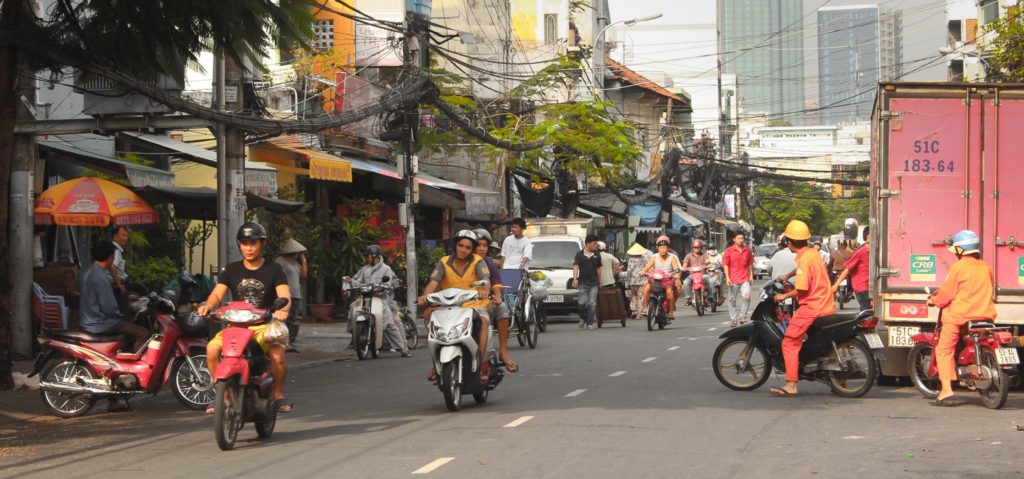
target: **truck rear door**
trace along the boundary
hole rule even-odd
[[[965,101],[964,97],[911,98],[894,96],[888,99],[885,143],[887,154],[881,155],[880,174],[880,210],[881,234],[873,235],[878,243],[880,275],[884,292],[923,292],[924,287],[937,287],[944,280],[948,268],[956,258],[946,250],[948,239],[959,230],[967,228],[978,229],[981,225],[981,132],[980,128],[981,110],[974,102]]]
[[[984,254],[994,269],[997,286],[997,296],[1014,295],[1024,295],[1024,208],[1024,140],[1021,125],[1024,120],[1024,99],[1018,94],[1016,98],[989,97],[985,103],[985,145],[984,226],[982,232]]]

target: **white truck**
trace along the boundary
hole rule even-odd
[[[575,255],[583,248],[585,237],[593,231],[593,219],[533,218],[527,218],[526,234],[531,240],[533,251],[528,268],[532,270],[543,270],[553,282],[553,286],[548,289],[548,295],[544,302],[548,309],[562,310],[575,309],[578,304],[577,299],[578,291],[570,287]]]
[[[1024,213],[1024,144],[1019,137],[1024,118],[1024,86],[1010,84],[882,83],[877,96],[872,127],[870,285],[876,315],[883,320],[879,331],[887,343],[882,369],[883,376],[907,376],[907,355],[921,326],[935,323],[938,311],[926,306],[926,286],[933,290],[941,285],[956,257],[946,249],[957,231],[970,228],[980,234],[982,258],[994,270],[996,287],[994,293],[999,325],[1011,325],[1018,331],[1024,323]]]

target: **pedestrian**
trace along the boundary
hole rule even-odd
[[[872,309],[869,287],[869,257],[870,227],[866,227],[864,231],[864,243],[852,253],[845,263],[845,269],[836,279],[831,289],[833,296],[844,279],[849,278],[850,286],[854,292],[861,311]]]
[[[511,235],[505,237],[502,243],[501,252],[502,279],[504,284],[517,288],[522,280],[522,270],[526,268],[532,256],[532,244],[529,238],[525,235],[526,223],[522,218],[513,218],[511,228]]]
[[[636,320],[641,319],[642,310],[644,306],[642,293],[646,280],[642,272],[644,267],[653,255],[653,253],[642,246],[638,243],[634,243],[627,251],[628,258],[627,262],[625,283],[629,290],[630,296],[630,308]]]
[[[578,290],[578,301],[581,319],[579,325],[581,329],[585,328],[592,331],[595,327],[594,323],[596,316],[596,307],[599,284],[599,270],[603,264],[598,250],[598,240],[595,235],[590,234],[586,236],[584,249],[575,254],[573,270],[573,284]]]
[[[745,245],[745,232],[737,232],[733,239],[733,245],[727,248],[722,258],[722,263],[726,283],[730,292],[729,305],[729,313],[732,326],[747,323],[747,313],[749,308],[751,283],[753,278],[753,255],[751,249]]]
[[[117,303],[123,318],[130,319],[131,310],[128,295],[128,276],[126,266],[126,258],[125,249],[129,242],[129,229],[125,226],[116,226],[113,231],[112,238],[112,242],[115,249],[114,252],[113,261],[108,269]]]
[[[301,302],[301,280],[307,277],[308,271],[308,265],[305,255],[307,248],[294,239],[289,238],[280,248],[280,256],[274,260],[283,268],[288,283],[292,306],[289,311],[289,315],[286,322],[289,332],[289,345],[285,352],[299,352],[295,345],[299,329],[299,313]]]
[[[607,252],[607,245],[602,241],[598,241],[598,250],[601,257],[602,266],[599,271],[599,284],[601,288],[605,288],[614,287],[616,282],[615,278],[621,268],[621,261],[613,255]]]
[[[957,260],[949,269],[946,280],[937,292],[929,298],[928,303],[943,309],[942,320],[938,343],[935,348],[936,362],[941,387],[936,399],[929,403],[934,406],[956,406],[961,404],[950,399],[954,394],[952,387],[952,380],[956,379],[955,354],[960,335],[960,328],[971,320],[995,320],[997,316],[993,301],[994,277],[991,267],[981,260],[979,235],[970,230],[963,230],[955,235],[949,250],[956,255]]]

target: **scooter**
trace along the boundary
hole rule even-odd
[[[662,271],[652,270],[645,274],[649,283],[649,295],[647,311],[647,327],[649,331],[653,331],[655,324],[661,331],[671,320],[667,313],[670,307],[666,290],[663,282],[673,276]]]
[[[877,361],[881,360],[884,345],[875,330],[878,320],[869,310],[856,314],[832,315],[818,318],[808,330],[799,357],[799,378],[823,383],[829,386],[833,393],[842,397],[860,397],[868,393],[875,382],[878,372]],[[773,368],[784,371],[785,366],[782,354],[782,342],[789,317],[774,300],[775,295],[793,290],[792,285],[775,280],[765,285],[759,302],[752,315],[751,322],[728,330],[720,336],[721,342],[714,352],[712,368],[717,379],[728,388],[741,391],[755,390],[766,382]]]
[[[372,284],[354,285],[349,281],[342,287],[347,291],[358,290],[358,295],[349,306],[349,313],[353,326],[352,332],[355,349],[359,360],[364,360],[371,357],[376,359],[385,347],[395,347],[399,345],[388,345],[384,335],[384,317],[383,312],[384,302],[394,289],[390,284],[391,278],[384,276],[380,284]],[[408,327],[403,320],[403,326]],[[400,315],[400,310],[395,312]]]
[[[711,270],[708,274],[715,280],[715,287],[714,289],[716,301],[709,301],[712,313],[717,312],[719,307],[720,307],[725,303],[726,299],[725,291],[724,270],[720,263],[712,263]]]
[[[705,315],[705,310],[709,305],[710,301],[708,298],[704,282],[704,268],[700,266],[694,266],[689,269],[691,284],[691,297],[692,305],[699,317]]]
[[[984,405],[991,409],[1001,409],[1005,403],[1011,382],[1008,371],[1013,370],[1020,362],[1018,353],[1012,342],[1012,335],[1009,328],[996,326],[989,319],[970,321],[962,327],[955,354],[956,374],[962,385],[978,392]],[[940,308],[936,325],[929,330],[923,330],[910,338],[915,342],[908,356],[908,369],[910,378],[915,387],[928,399],[936,399],[940,390],[936,357],[934,353],[940,335],[942,311]]]
[[[121,334],[103,335],[77,330],[44,330],[38,339],[43,349],[37,358],[30,376],[40,375],[39,387],[42,401],[50,412],[61,417],[76,417],[86,414],[100,398],[127,399],[138,394],[157,394],[166,380],[170,379],[173,393],[179,402],[187,408],[197,410],[205,409],[213,398],[212,379],[207,367],[205,351],[207,342],[208,327],[203,318],[192,313],[190,303],[180,305],[176,314],[174,302],[169,298],[150,293],[147,306],[159,327],[140,351],[120,351],[125,339]]]
[[[260,438],[271,437],[276,424],[277,407],[271,397],[274,382],[265,353],[253,339],[254,332],[247,327],[269,321],[274,312],[288,304],[288,298],[277,298],[269,310],[261,310],[244,301],[232,301],[212,314],[215,318],[229,325],[221,332],[223,343],[220,361],[215,372],[214,427],[215,438],[220,450],[230,450],[234,448],[238,432],[246,422],[253,422]]]
[[[462,394],[471,394],[478,405],[486,402],[490,391],[496,388],[503,378],[504,374],[494,349],[490,348],[481,356],[476,337],[478,337],[480,322],[473,309],[460,306],[465,302],[479,299],[478,291],[453,288],[449,288],[426,296],[428,304],[435,307],[427,324],[428,346],[434,366],[439,374],[436,384],[441,391],[447,408],[453,412],[460,410]],[[486,373],[487,381],[482,383],[479,378]],[[487,334],[493,337],[493,331],[489,326]]]

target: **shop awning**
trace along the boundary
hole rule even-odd
[[[216,220],[217,210],[216,212],[217,193],[216,189],[201,187],[195,188],[147,186],[133,189],[137,194],[151,204],[174,204],[176,217],[201,220]],[[249,208],[258,207],[263,207],[272,212],[284,214],[296,212],[302,207],[303,203],[264,197],[251,193],[246,193],[246,203]]]
[[[98,154],[56,141],[46,140],[40,140],[36,142],[40,148],[57,155],[60,159],[65,160],[83,167],[93,169],[117,177],[127,179],[134,187],[149,186],[160,186],[169,187],[173,185],[174,175],[168,171],[136,164]]]
[[[690,214],[682,208],[678,206],[672,206],[673,222],[673,226],[675,227],[677,223],[677,219],[686,224],[684,226],[692,227],[696,228],[702,226],[704,223],[699,219]],[[673,228],[677,230],[680,228]]]
[[[429,186],[436,188],[446,189],[466,193],[493,193],[493,191],[482,188],[466,185],[442,179],[421,171],[416,174],[416,178],[419,184]],[[347,161],[351,162],[352,168],[358,170],[382,175],[395,179],[401,179],[402,175],[397,171],[397,166],[375,161],[346,157]]]
[[[307,168],[310,178],[331,181],[352,183],[352,162],[347,159],[306,147],[296,135],[284,135],[250,146],[250,153],[253,160],[293,168]]]

